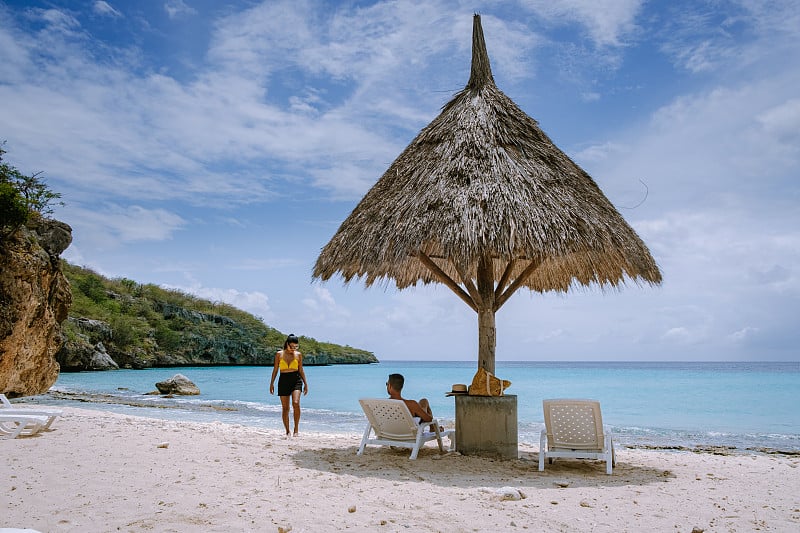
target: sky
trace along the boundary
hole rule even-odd
[[[565,294],[519,291],[497,313],[497,361],[799,361],[800,353],[800,1],[486,0],[353,1],[273,0],[74,0],[0,1],[0,141],[5,140],[5,161],[26,174],[37,172],[64,202],[53,215],[73,227],[73,242],[61,257],[104,275],[172,288],[247,310],[279,330],[370,350],[381,360],[477,360],[477,315],[442,284],[406,289],[311,279],[315,259],[352,209],[415,136],[469,80],[473,13],[480,15],[495,81],[597,184],[644,241],[662,270],[664,282],[656,287],[628,282],[621,290],[582,286]]]

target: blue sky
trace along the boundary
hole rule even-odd
[[[175,288],[250,311],[277,329],[372,350],[381,359],[477,359],[477,316],[443,285],[405,290],[311,280],[315,258],[354,206],[410,141],[469,80],[472,13],[480,12],[495,81],[595,181],[647,244],[665,274],[662,287],[627,286],[620,291],[585,288],[562,295],[519,292],[497,313],[497,360],[800,360],[800,12],[798,1],[692,1],[582,0],[325,2],[296,0],[0,1],[0,140],[6,140],[6,161],[26,173],[39,172],[67,204],[54,214],[73,227],[73,243],[63,257],[103,274]]]

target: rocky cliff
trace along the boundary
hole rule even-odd
[[[286,335],[266,325],[257,317],[228,305],[206,301],[177,291],[166,290],[151,284],[145,285],[126,279],[110,280],[89,270],[62,262],[62,268],[72,285],[74,301],[69,320],[63,325],[67,341],[57,355],[62,371],[100,370],[127,368],[227,365],[271,365]],[[350,347],[321,342],[300,336],[305,365],[376,363],[378,359],[370,352]]]
[[[70,285],[60,270],[59,256],[72,241],[71,227],[64,223],[35,216],[24,226],[0,242],[0,391],[11,397],[40,394],[48,390],[57,379],[59,368],[55,356],[62,344],[61,324],[67,317],[71,299]]]

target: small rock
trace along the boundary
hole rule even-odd
[[[496,490],[496,493],[499,497],[501,501],[517,501],[525,498],[524,494],[516,488],[510,487],[503,487]]]
[[[690,533],[704,533],[704,528],[697,527],[693,527],[692,532]]]
[[[157,445],[157,448],[164,448],[164,449],[168,448],[169,444],[168,442],[162,442]]]
[[[352,505],[348,507],[348,512],[351,513],[355,513],[356,511],[356,506],[354,505]]]
[[[562,488],[566,488],[570,486],[570,482],[568,481],[555,481],[554,483],[557,487]]]
[[[584,500],[583,499],[580,503],[581,508],[582,507],[591,508],[592,506],[588,501]]]
[[[278,533],[288,533],[292,531],[292,526],[288,525],[284,526],[279,526],[278,529]]]
[[[506,486],[508,487],[494,488],[484,487],[479,489],[481,492],[493,495],[493,496],[502,501],[506,500],[510,500],[514,501],[524,499],[527,497],[523,492],[516,488]]]

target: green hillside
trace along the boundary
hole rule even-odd
[[[73,300],[68,319],[63,326],[65,346],[57,356],[63,371],[99,369],[104,366],[103,360],[109,358],[121,368],[142,368],[163,366],[240,365],[272,365],[275,351],[282,346],[286,334],[264,324],[259,318],[225,303],[211,302],[180,291],[163,289],[153,284],[142,284],[126,278],[108,279],[88,269],[61,261],[62,270],[71,284]],[[355,348],[318,341],[312,338],[299,336],[305,364],[345,364],[378,362],[373,353]]]

